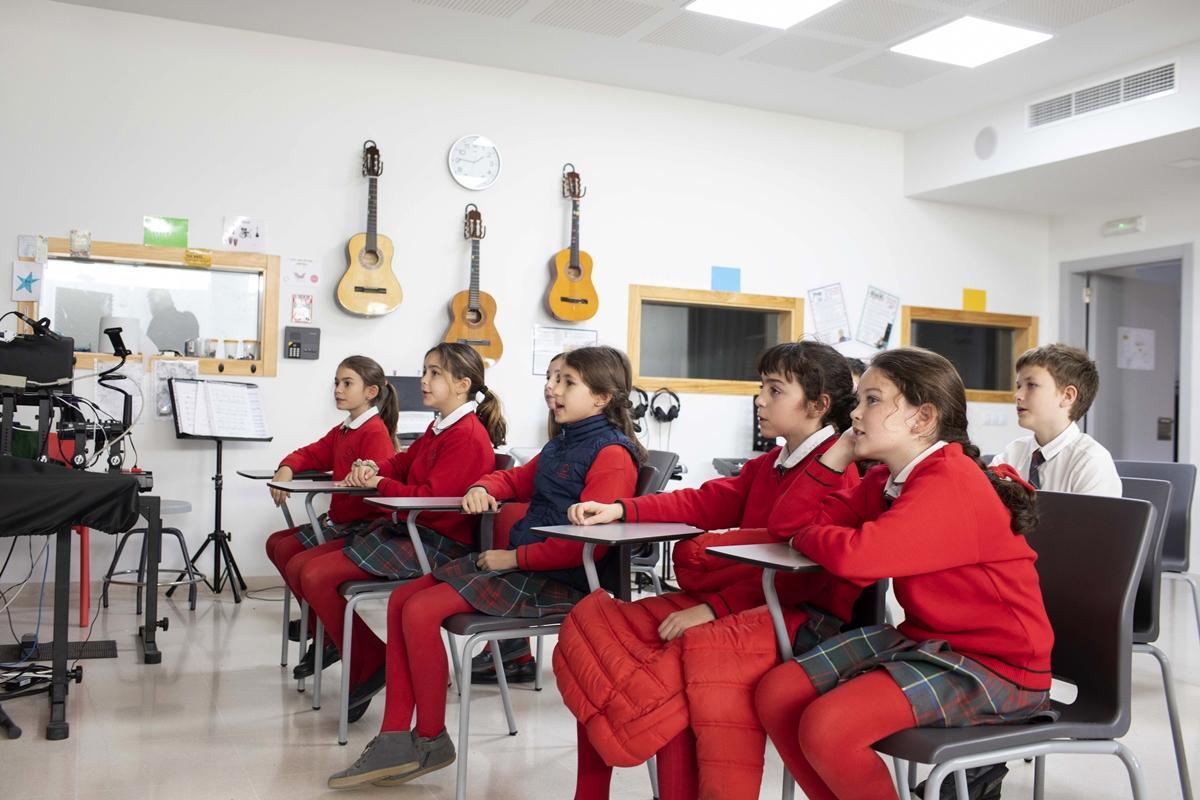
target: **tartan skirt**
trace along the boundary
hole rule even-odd
[[[367,572],[388,580],[406,580],[420,577],[423,573],[405,523],[395,523],[385,517],[374,522],[365,530],[345,539],[343,553],[355,565]],[[427,558],[432,570],[469,553],[469,547],[424,526],[417,525]]]
[[[1002,677],[978,662],[953,651],[944,640],[914,642],[889,625],[876,625],[851,630],[829,639],[795,657],[819,693],[824,694],[844,682],[876,668],[884,668],[902,690],[912,707],[918,727],[951,727],[1053,720],[1058,715],[1051,707],[1048,691],[1025,689]]]
[[[527,618],[538,618],[551,615],[568,613],[576,603],[584,597],[585,593],[536,571],[482,571],[475,565],[480,554],[473,552],[466,556],[449,562],[433,570],[433,577],[454,587],[465,600],[479,612],[495,616]]]
[[[333,523],[326,514],[322,514],[319,519],[325,541],[329,542],[364,531],[374,521],[373,517],[344,523]],[[307,550],[319,545],[310,523],[306,523],[298,527],[295,536]]]

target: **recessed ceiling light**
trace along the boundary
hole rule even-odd
[[[1181,169],[1190,169],[1200,167],[1200,157],[1188,157],[1168,162],[1168,166],[1170,166]]]
[[[693,0],[684,10],[781,29],[786,29],[836,4],[842,0]]]
[[[894,52],[926,59],[968,67],[975,67],[1050,39],[1053,35],[966,16],[889,48]]]

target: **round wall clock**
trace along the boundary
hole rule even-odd
[[[501,168],[501,160],[499,151],[495,143],[486,137],[478,135],[467,135],[460,138],[451,146],[448,156],[448,166],[452,177],[460,185],[469,190],[480,191],[488,188],[498,179]]]

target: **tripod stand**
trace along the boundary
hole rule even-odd
[[[219,594],[222,590],[223,584],[227,582],[231,589],[236,603],[241,603],[242,593],[247,587],[229,545],[231,535],[222,529],[222,498],[223,486],[222,457],[223,439],[219,437],[188,437],[209,439],[216,442],[216,471],[214,476],[215,506],[214,528],[190,560],[194,568],[208,546],[213,546],[213,568],[211,581],[205,577],[205,582],[214,593]],[[171,587],[166,593],[169,598],[179,585]]]

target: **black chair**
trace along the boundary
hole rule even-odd
[[[664,546],[658,542],[644,544],[636,550],[631,558],[631,573],[647,575],[656,594],[662,594],[662,589],[657,570],[662,557]],[[654,485],[639,494],[652,494],[662,492],[671,478],[679,461],[679,455],[670,451],[648,450],[649,464],[655,467],[657,474]]]
[[[1190,516],[1197,475],[1197,467],[1192,464],[1117,460],[1115,464],[1119,475],[1124,477],[1165,480],[1172,484],[1172,501],[1163,544],[1162,578],[1183,582],[1190,588],[1198,632],[1200,636],[1200,584],[1195,576],[1189,573],[1191,527]]]
[[[926,786],[941,787],[944,779],[954,772],[960,800],[968,798],[964,769],[1034,756],[1034,798],[1043,798],[1045,755],[1052,753],[1116,755],[1122,760],[1130,777],[1134,800],[1146,800],[1145,780],[1135,756],[1119,739],[1127,733],[1130,723],[1134,599],[1152,544],[1152,505],[1143,500],[1038,492],[1040,527],[1027,538],[1038,555],[1037,565],[1046,609],[1055,634],[1052,662],[1055,677],[1077,686],[1078,694],[1073,704],[1052,703],[1061,716],[1053,723],[949,728],[912,728],[890,736],[873,745],[878,752],[895,758],[898,789],[902,800],[911,798],[904,761],[934,764]]]

